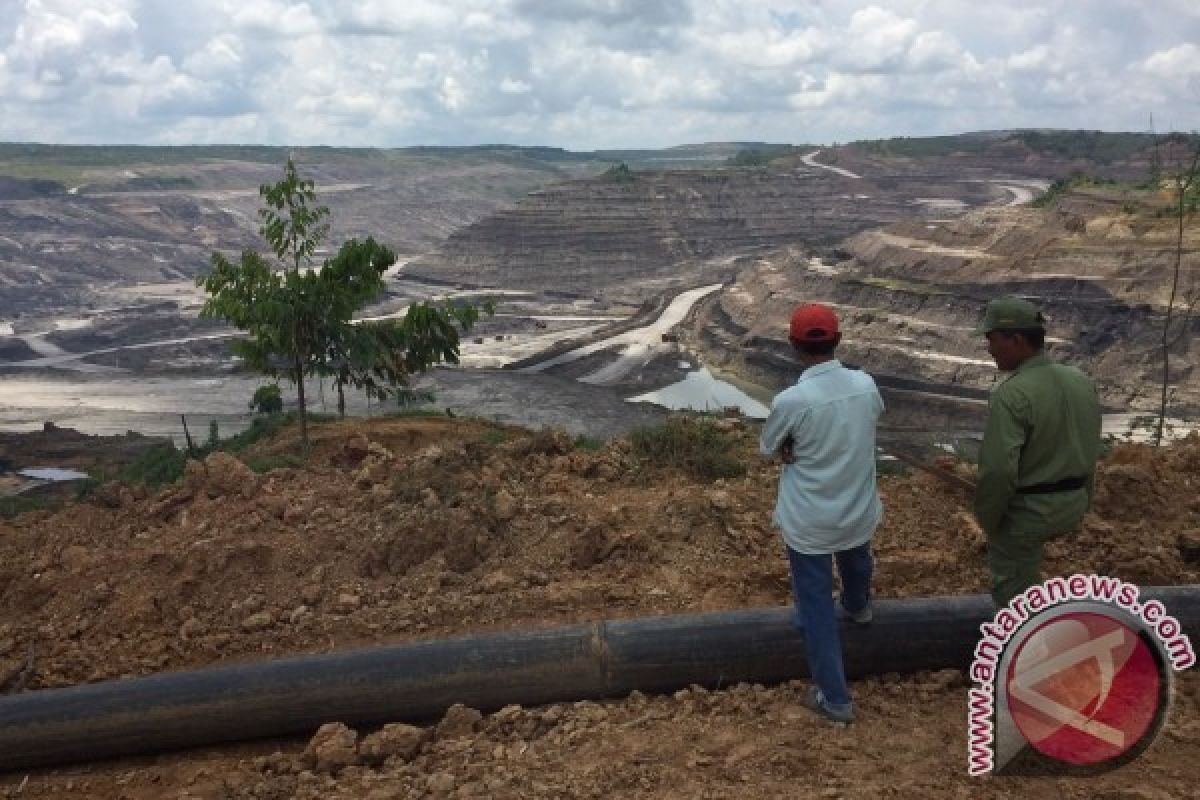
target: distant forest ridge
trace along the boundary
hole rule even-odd
[[[849,145],[875,155],[921,158],[949,156],[958,153],[975,155],[1015,148],[1066,159],[1079,159],[1101,164],[1108,164],[1142,156],[1155,146],[1185,144],[1191,147],[1200,141],[1200,135],[1180,133],[1157,134],[1138,132],[1105,132],[1101,131],[1032,129],[1022,130],[976,132],[956,135],[925,137],[897,137],[885,139],[855,141]]]
[[[421,146],[397,148],[368,148],[323,146],[213,145],[66,145],[27,143],[0,143],[0,177],[22,180],[50,180],[69,187],[82,179],[83,171],[165,167],[221,161],[280,165],[292,154],[300,161],[379,161],[394,165],[432,160],[446,162],[501,161],[536,169],[552,169],[562,166],[595,164],[599,173],[606,164],[625,164],[634,169],[654,169],[731,166],[753,166],[818,145],[736,141],[682,145],[663,149],[612,149],[576,152],[559,147],[491,144],[467,146]],[[1070,160],[1079,159],[1102,165],[1142,157],[1155,145],[1192,144],[1200,140],[1196,134],[1162,134],[1040,129],[978,132],[933,137],[899,137],[851,142],[846,147],[877,156],[918,158],[951,156],[955,154],[1012,156],[1018,152],[1037,153]],[[189,179],[156,175],[131,177],[127,188],[188,188]],[[49,186],[26,187],[40,194]]]
[[[393,159],[417,156],[456,158],[475,156],[497,157],[514,156],[526,159],[553,162],[620,161],[635,162],[693,158],[719,161],[747,148],[767,148],[780,146],[756,142],[728,142],[684,145],[660,149],[617,149],[578,152],[556,147],[495,144],[460,146],[419,146],[396,148],[381,148],[318,146],[229,145],[71,145],[28,143],[0,143],[0,165],[15,162],[54,163],[79,167],[117,167],[137,165],[163,165],[216,160],[225,160],[277,164],[292,154],[324,158]]]

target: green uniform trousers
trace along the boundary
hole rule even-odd
[[[1002,520],[1000,528],[987,539],[987,559],[992,577],[992,597],[998,607],[1004,607],[1016,596],[1042,581],[1041,570],[1045,543],[1056,539],[1076,529],[1086,513],[1088,502],[1087,492],[1081,490],[1041,495],[1017,496]]]

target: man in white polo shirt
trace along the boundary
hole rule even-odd
[[[781,456],[783,462],[773,523],[781,530],[789,556],[797,627],[803,631],[813,685],[805,705],[835,722],[848,723],[854,719],[853,705],[846,682],[832,586],[832,562],[836,560],[843,587],[841,602],[843,613],[857,624],[868,624],[872,618],[870,585],[874,567],[869,543],[883,515],[876,487],[875,432],[884,405],[872,378],[863,371],[845,368],[833,355],[841,337],[836,315],[826,305],[808,304],[796,308],[791,318],[789,338],[804,370],[796,384],[776,395],[761,435],[760,450],[765,457]]]

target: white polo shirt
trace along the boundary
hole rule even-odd
[[[801,554],[828,554],[856,547],[870,540],[883,515],[876,487],[876,424],[884,406],[873,379],[863,371],[846,369],[836,358],[805,369],[796,384],[776,395],[760,437],[760,450],[767,458],[778,454],[789,433],[793,439],[794,463],[783,465],[773,523],[780,528],[786,544]]]

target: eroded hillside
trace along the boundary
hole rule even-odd
[[[0,690],[47,688],[183,668],[569,621],[788,603],[788,577],[780,540],[769,524],[776,470],[754,454],[754,430],[733,419],[717,423],[743,476],[711,481],[638,455],[626,438],[599,448],[553,432],[534,433],[471,421],[429,418],[365,421],[319,426],[310,460],[258,476],[225,453],[191,464],[182,483],[157,491],[110,484],[89,503],[0,522]],[[436,727],[390,729],[378,759],[341,732],[337,763],[329,746],[292,740],[44,772],[0,780],[22,797],[169,798],[333,797],[796,796],[789,788],[812,771],[864,767],[839,776],[840,797],[875,797],[885,785],[907,797],[1020,796],[1034,784],[969,784],[959,754],[965,751],[965,679],[957,670],[906,677],[887,675],[854,684],[862,720],[847,730],[831,730],[798,707],[802,681],[775,688],[739,686],[716,692],[697,687],[664,697],[508,709],[486,716],[458,708]],[[1096,502],[1080,533],[1051,546],[1046,567],[1051,575],[1096,570],[1144,585],[1200,582],[1200,507],[1190,486],[1200,466],[1200,440],[1193,438],[1166,450],[1125,445],[1101,468]],[[878,593],[884,597],[977,592],[986,588],[982,542],[967,521],[967,495],[923,473],[881,478],[886,518],[876,538]],[[1130,771],[1165,798],[1198,777],[1188,753],[1200,742],[1200,697],[1194,673],[1183,677],[1168,733],[1140,763],[1101,779],[1101,786],[1123,787]],[[249,453],[259,457],[295,452],[294,431]],[[879,760],[902,746],[905,765],[883,780],[875,775]]]
[[[981,209],[941,223],[906,220],[849,237],[824,261],[805,248],[784,249],[746,263],[733,285],[705,307],[693,341],[713,360],[766,385],[778,386],[794,372],[785,333],[788,312],[798,302],[818,301],[832,303],[844,317],[846,359],[862,365],[889,385],[979,397],[997,378],[981,337],[972,333],[989,298],[1005,293],[1018,293],[1036,300],[1049,318],[1049,350],[1055,357],[1080,366],[1097,379],[1104,402],[1116,408],[1154,408],[1161,371],[1159,344],[1175,261],[1175,220],[1163,212],[1165,195],[1081,188],[1068,193],[1052,208],[1007,207]],[[1182,411],[1200,405],[1200,381],[1194,371],[1195,336],[1200,330],[1193,318],[1172,352],[1171,405]],[[1183,236],[1179,309],[1200,286],[1200,223],[1189,220]]]

